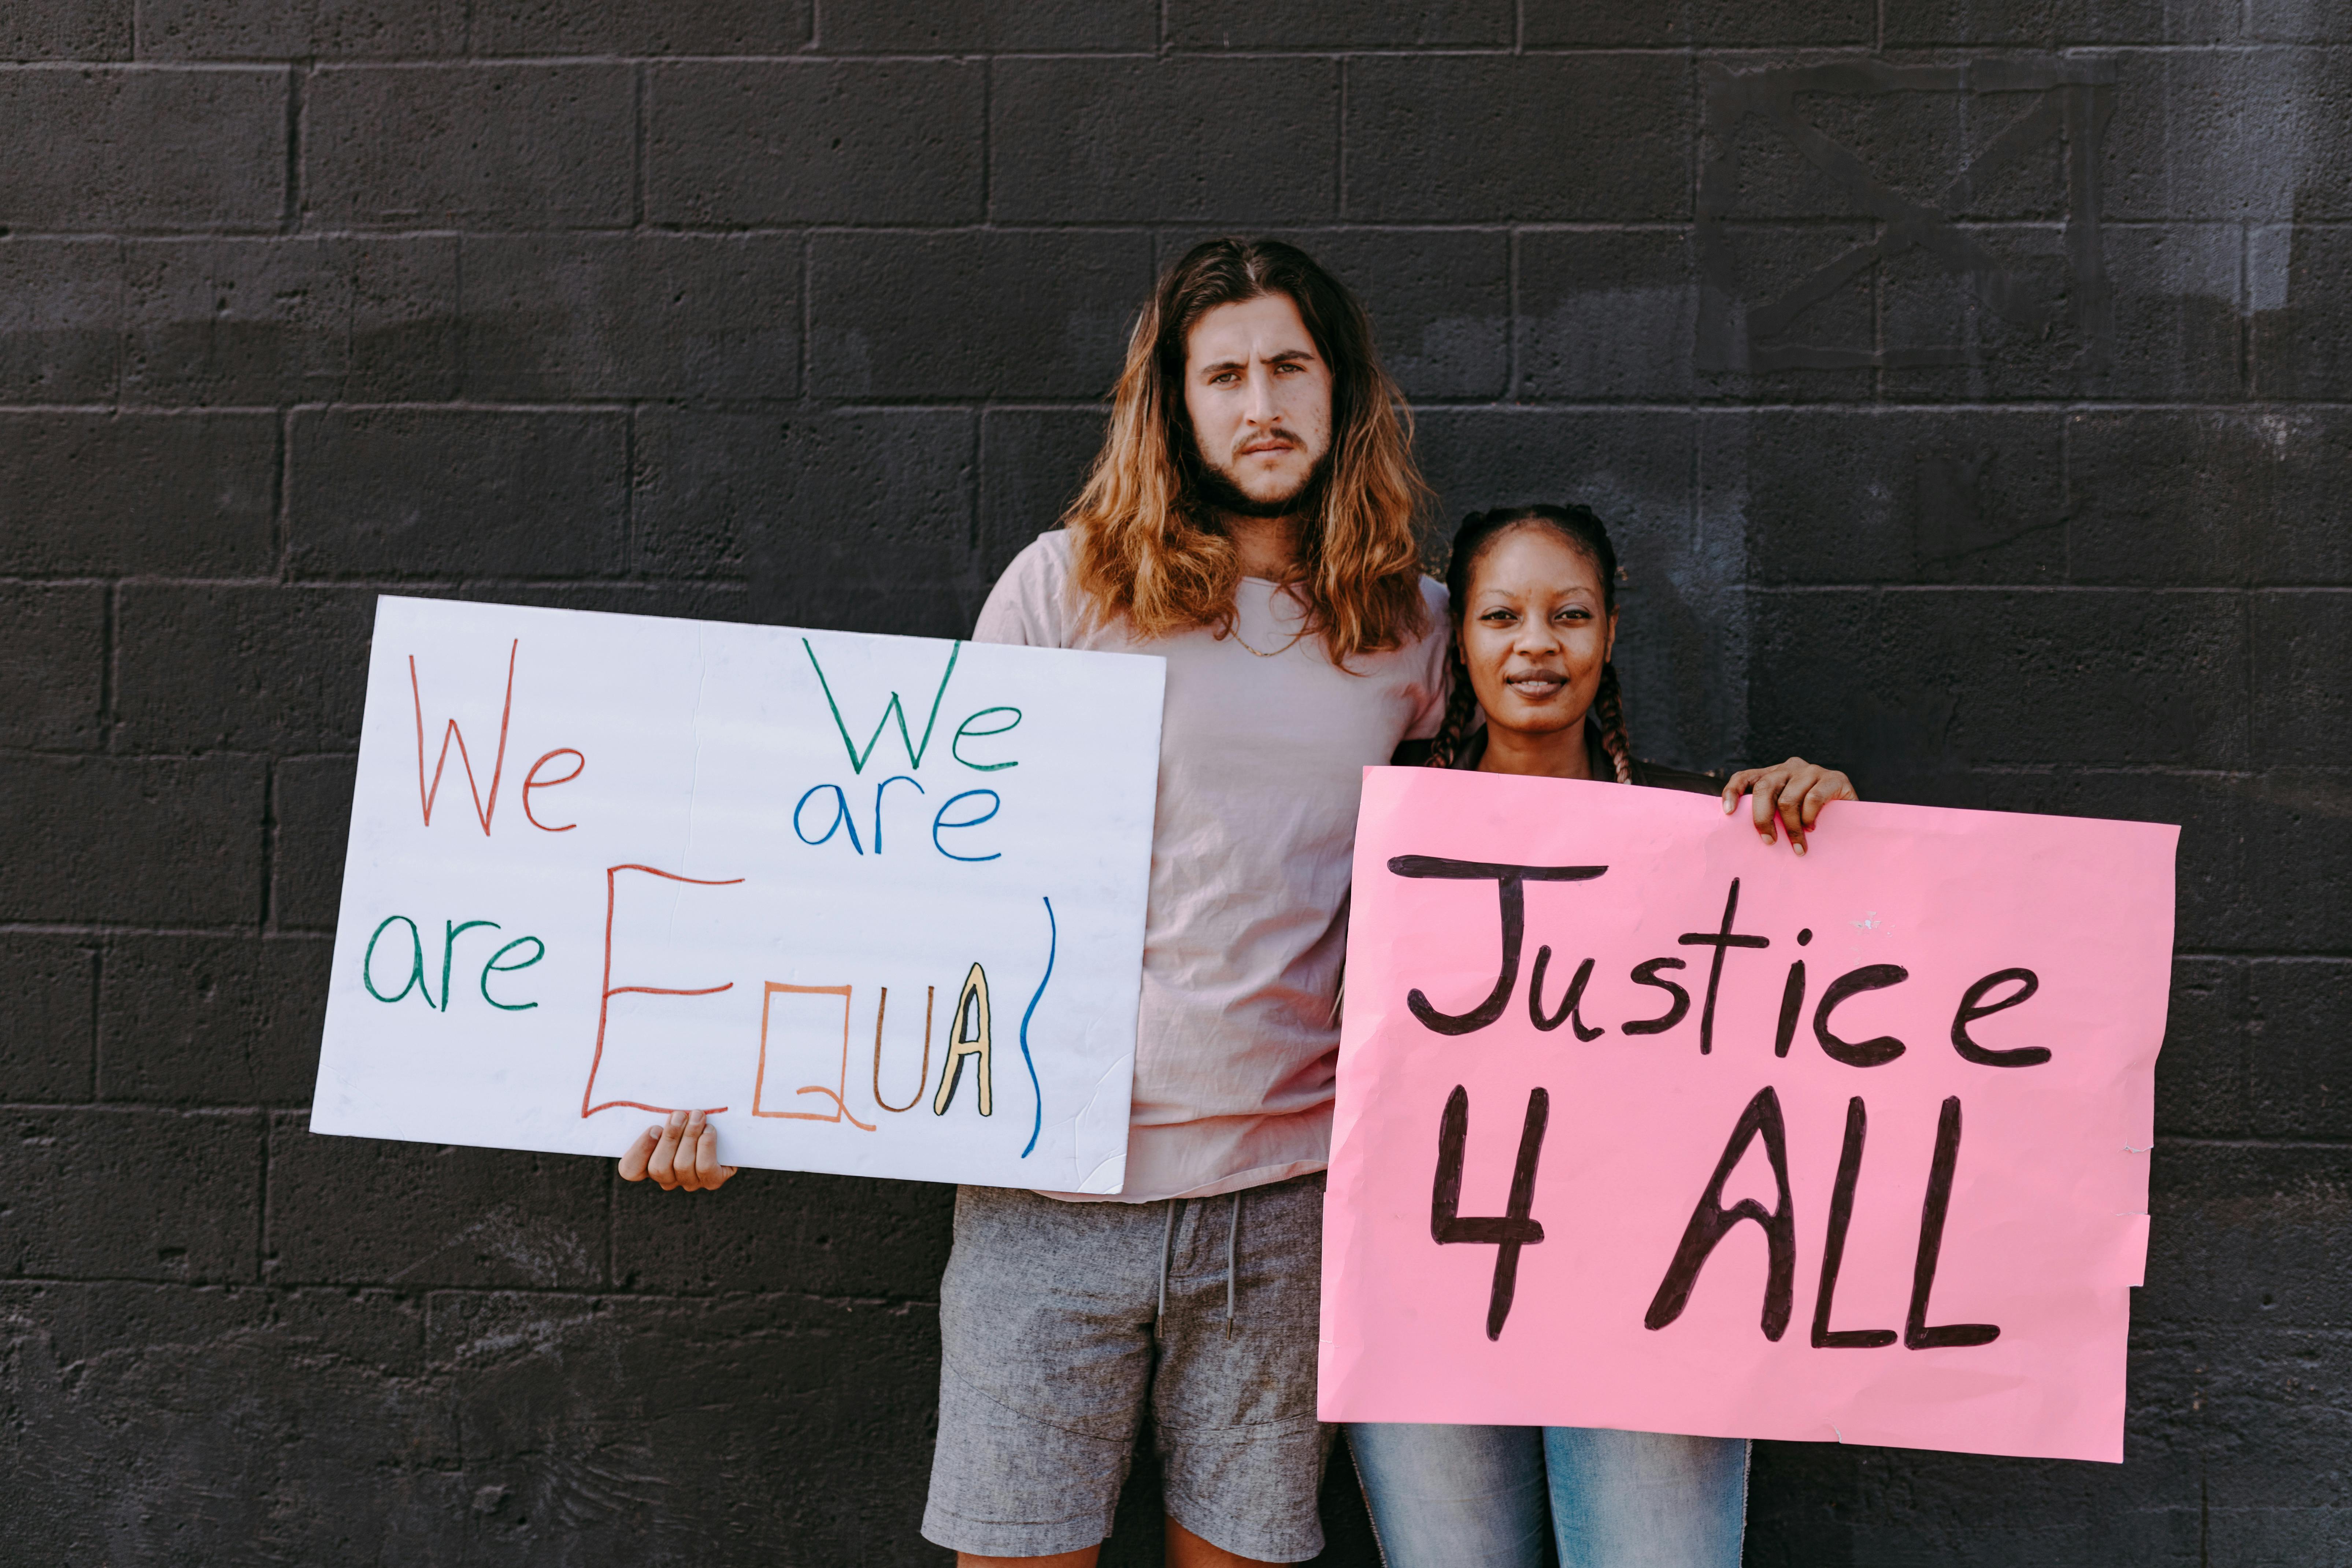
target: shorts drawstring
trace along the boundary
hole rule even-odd
[[[1232,1193],[1225,1260],[1225,1331],[1230,1336],[1237,1321],[1237,1263],[1239,1223],[1243,1199],[1242,1190]],[[1166,1313],[1169,1273],[1171,1269],[1177,1224],[1181,1206],[1191,1200],[1168,1199],[1157,1289],[1157,1300],[1153,1328],[1156,1336]]]

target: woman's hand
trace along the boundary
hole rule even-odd
[[[736,1173],[738,1168],[718,1163],[718,1131],[702,1111],[672,1111],[665,1124],[646,1128],[619,1161],[618,1172],[623,1180],[636,1182],[650,1176],[665,1190],[715,1191]]]
[[[1739,771],[1729,780],[1721,797],[1725,814],[1733,813],[1742,794],[1753,793],[1753,823],[1764,844],[1775,843],[1775,818],[1785,825],[1792,851],[1800,857],[1806,852],[1805,834],[1813,828],[1822,808],[1832,800],[1859,800],[1847,775],[1792,757],[1780,765]]]

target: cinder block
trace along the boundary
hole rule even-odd
[[[2236,941],[2269,952],[2346,952],[2352,948],[2352,837],[2335,826],[2352,817],[2352,779],[2339,752],[2319,770],[2273,765],[2248,781],[2232,781],[2246,827],[2244,897],[2253,911]]]
[[[277,227],[284,206],[287,74],[281,70],[194,70],[102,68],[78,70],[0,68],[0,227],[55,233]]]
[[[2299,224],[2295,227],[2258,232],[2252,247],[2256,273],[2251,291],[2255,309],[2251,350],[2253,393],[2262,399],[2352,400],[2352,231]]]
[[[2241,364],[2241,233],[2226,226],[2140,228],[2109,226],[2101,237],[2111,294],[2104,375],[2094,384],[2111,397],[2152,400],[2233,401],[2244,394],[2245,380]]]
[[[1680,232],[1534,231],[1519,236],[1517,329],[1520,396],[1541,400],[1679,399],[1692,393],[1696,296],[1687,236]]]
[[[953,1194],[931,1184],[757,1170],[724,1189],[727,1205],[684,1204],[649,1182],[618,1187],[614,1197],[614,1265],[616,1287],[632,1290],[676,1293],[789,1292],[814,1296],[934,1300],[950,1243]]]
[[[2352,574],[2352,419],[2338,410],[2299,409],[2260,413],[2118,411],[2078,414],[2069,416],[2070,570],[2076,581],[2166,584],[2340,584]]]
[[[1692,102],[1685,59],[1671,55],[1465,56],[1369,57],[1348,64],[1346,215],[1355,221],[1674,221],[1690,211],[1688,153]]]
[[[827,7],[821,47],[825,52],[930,53],[974,54],[1013,51],[1149,50],[1158,46],[1161,9],[1155,0],[971,0],[947,6],[927,0],[859,0],[858,5]]]
[[[933,235],[851,233],[817,236],[811,246],[810,383],[813,395],[835,398],[1041,397],[1087,399],[1107,395],[1117,378],[1132,321],[1151,288],[1151,244],[1146,233],[1119,231],[1035,232],[980,231]]]
[[[1889,47],[1954,46],[2057,47],[2089,44],[2186,44],[2234,42],[2239,38],[2240,0],[1886,0],[1885,44]]]
[[[246,925],[257,919],[262,876],[264,765],[258,758],[223,756],[184,760],[18,755],[0,756],[0,797],[10,801],[13,831],[0,838],[0,917],[14,921],[215,927]]]
[[[121,588],[117,626],[116,747],[131,752],[202,752],[218,749],[279,752],[346,750],[357,746],[376,595],[368,590],[299,588],[282,585],[204,586],[133,583]]]
[[[2159,1137],[2243,1137],[2253,1130],[2253,1119],[2249,1101],[2249,1043],[2247,1028],[2247,965],[2233,960],[2175,958],[2164,1044],[2157,1066],[2156,1127]]]
[[[1871,45],[1877,41],[1877,8],[1872,0],[1696,0],[1692,5],[1660,5],[1641,0],[1528,0],[1524,7],[1526,43],[1530,47],[1669,47],[1693,42],[1704,47],[1841,46]]]
[[[819,627],[945,637],[964,637],[978,608],[979,588],[971,568],[976,431],[974,416],[961,409],[877,411],[795,415],[785,431],[784,483],[775,521],[764,523],[750,544],[752,615],[761,621]]]
[[[289,559],[296,573],[315,576],[567,576],[611,574],[621,567],[626,494],[625,416],[616,413],[540,413],[389,409],[327,409],[299,412],[294,420]]]
[[[656,65],[647,74],[645,211],[654,224],[719,226],[803,223],[956,223],[982,217],[986,81],[980,67],[955,61],[810,61]]]
[[[2352,962],[2336,957],[2297,960],[2258,960],[2248,965],[2248,1064],[2253,1130],[2260,1135],[2278,1138],[2342,1140],[2352,1128],[2352,1071],[2348,1071],[2342,1042],[2352,1030]]]
[[[94,585],[0,584],[0,745],[84,749],[98,744],[105,656],[106,590]]]
[[[92,1092],[96,962],[94,943],[72,937],[13,935],[0,938],[0,986],[11,1002],[0,1014],[0,1101],[52,1103],[85,1100]]]
[[[1153,59],[1006,59],[995,64],[992,76],[990,216],[1007,223],[1129,222],[1248,224],[1310,220],[1333,212],[1337,155],[1338,67],[1328,58],[1179,57]]]
[[[171,405],[372,399],[433,400],[452,397],[457,391],[457,244],[452,237],[275,238],[131,242],[127,247],[125,397],[133,402]]]
[[[1107,412],[1101,409],[997,409],[989,410],[982,417],[979,514],[980,557],[975,568],[982,587],[992,584],[1015,556],[1041,533],[1054,530],[1079,492],[1106,439]]]
[[[275,563],[270,531],[278,489],[278,420],[268,415],[114,416],[62,413],[0,415],[0,555],[26,575],[152,573],[238,576],[268,571]]]
[[[2151,1236],[2146,1283],[2135,1298],[2135,1316],[2155,1322],[2248,1330],[2335,1329],[2352,1304],[2331,1237],[2340,1230],[2352,1158],[2343,1148],[2161,1142],[2155,1151],[2150,1186]]]
[[[2352,43],[2352,14],[2315,0],[2250,0],[2246,7],[2246,36],[2252,39],[2281,43],[2327,44]]]
[[[1990,589],[1880,592],[1772,591],[1756,595],[1750,720],[1764,734],[1802,736],[1798,752],[1865,777],[1877,768],[1902,774],[1989,764],[2134,765],[2237,768],[2246,765],[2246,651],[2236,616],[2217,613],[2210,594]]]
[[[142,58],[199,60],[253,58],[301,60],[352,58],[401,59],[453,56],[466,52],[467,0],[311,0],[302,5],[281,0],[137,0],[140,55]]]
[[[616,397],[789,398],[799,392],[802,244],[798,235],[710,236],[646,233],[469,238],[465,242],[463,320],[467,392],[475,397],[514,400]]]
[[[1869,225],[1822,222],[1750,224],[1744,221],[1726,226],[1717,237],[1721,248],[1711,262],[1703,243],[1694,252],[1700,263],[1700,309],[1694,338],[1694,362],[1704,398],[1754,404],[1875,401],[1880,374],[1869,367],[1883,343],[1874,279],[1868,268],[1842,278],[1833,276],[1856,248],[1874,242]],[[1826,291],[1811,285],[1817,278],[1827,281]]]
[[[892,1301],[826,1301],[790,1294],[706,1300],[436,1294],[431,1311],[433,1361],[453,1370],[468,1479],[497,1503],[477,1528],[510,1552],[539,1547],[548,1520],[562,1520],[562,1550],[591,1561],[643,1562],[678,1547],[715,1562],[737,1558],[740,1541],[791,1540],[809,1562],[928,1563],[946,1555],[919,1537],[936,1405],[936,1316],[933,1308]],[[615,1503],[566,1508],[579,1477],[626,1477]],[[667,1194],[671,1202],[725,1204],[720,1194]],[[726,1453],[724,1469],[698,1457]],[[582,1408],[602,1412],[600,1421],[581,1421]]]
[[[610,1165],[599,1160],[312,1134],[303,1112],[274,1115],[270,1130],[268,1227],[264,1271],[271,1284],[395,1284],[406,1289],[456,1286],[549,1289],[594,1288],[604,1283],[606,1199]]]
[[[132,0],[19,0],[0,16],[0,61],[14,62],[42,60],[106,61],[130,59],[133,47]]]
[[[0,1275],[208,1283],[253,1280],[257,1271],[255,1214],[259,1202],[262,1154],[261,1119],[254,1113],[18,1108],[4,1112],[6,1136],[0,1138],[0,1190],[41,1197],[0,1207]]]
[[[356,759],[350,756],[288,758],[276,763],[272,774],[271,815],[277,827],[271,858],[269,905],[272,927],[278,931],[332,931],[338,921],[341,878],[344,863],[355,778]]]
[[[631,221],[635,90],[632,68],[617,64],[331,67],[314,71],[305,86],[302,198],[308,222],[333,226],[516,228],[618,227]]]
[[[320,938],[268,939],[246,937],[122,937],[110,940],[104,952],[99,1006],[99,1099],[198,1106],[299,1105],[309,1102],[315,1079],[332,944]]]
[[[1757,583],[2029,583],[2058,581],[2064,573],[2066,513],[2062,468],[2063,416],[2056,412],[1768,411],[1709,416],[1702,460],[1704,503],[1711,516],[1744,519],[1748,574]]]
[[[473,8],[471,52],[488,57],[547,55],[696,56],[774,55],[801,49],[811,38],[811,0],[709,0],[688,6],[657,0],[500,0]]]
[[[1475,398],[1501,396],[1507,390],[1510,320],[1508,236],[1499,231],[1320,228],[1276,230],[1273,236],[1297,245],[1339,278],[1370,313],[1383,364],[1410,398]],[[1215,230],[1161,231],[1156,244],[1159,270],[1173,265],[1193,244],[1214,236]]]
[[[1344,6],[1320,5],[1312,0],[1276,0],[1272,4],[1250,4],[1245,0],[1172,0],[1167,14],[1168,40],[1179,48],[1304,50],[1442,46],[1506,47],[1512,44],[1516,20],[1511,0],[1463,0],[1451,4],[1428,0],[1377,0]]]
[[[2352,121],[2343,112],[2346,92],[2352,89],[2352,59],[2280,47],[2223,50],[2178,49],[2127,53],[2117,57],[2113,118],[2103,135],[2099,174],[2103,215],[2115,221],[2211,219],[2257,222],[2327,221],[2352,216]]]
[[[87,403],[110,401],[118,384],[122,310],[121,246],[110,240],[0,240],[0,396],[12,403]]]
[[[740,581],[746,573],[745,541],[773,519],[781,499],[788,414],[726,415],[646,406],[635,412],[633,521],[637,567],[664,577]]]
[[[2252,658],[2259,677],[2252,689],[2254,757],[2263,765],[2342,767],[2352,763],[2352,592],[2335,590],[2276,590],[2256,594],[2252,600]]]

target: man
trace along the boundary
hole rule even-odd
[[[958,1195],[954,1249],[941,1289],[942,1373],[939,1439],[924,1533],[968,1563],[1090,1568],[1105,1538],[1147,1400],[1163,1470],[1170,1563],[1180,1567],[1307,1560],[1323,1547],[1316,1504],[1329,1434],[1315,1419],[1322,1188],[1329,1140],[1338,990],[1360,769],[1437,727],[1448,646],[1442,589],[1421,574],[1414,526],[1423,499],[1397,392],[1378,363],[1361,307],[1306,254],[1280,242],[1219,239],[1195,247],[1162,278],[1133,331],[1102,454],[1063,529],[1042,535],[1007,568],[981,615],[978,640],[1157,654],[1167,660],[1166,698],[1125,1190],[1111,1201],[967,1186]],[[640,1140],[622,1171],[705,1187],[725,1178],[709,1139],[682,1127]]]

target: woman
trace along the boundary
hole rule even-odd
[[[1827,801],[1857,798],[1845,775],[1793,759],[1774,768],[1744,770],[1725,782],[1635,761],[1629,751],[1618,684],[1610,658],[1617,628],[1615,555],[1601,521],[1584,507],[1532,506],[1470,515],[1456,534],[1447,569],[1453,637],[1451,697],[1441,730],[1430,742],[1407,742],[1396,762],[1559,778],[1604,780],[1719,794],[1727,816],[1752,791],[1754,829],[1769,844],[1782,827],[1798,855]],[[1748,1453],[1746,1441],[1589,1428],[1358,1424],[1348,1434],[1388,1568],[1540,1568],[1548,1515],[1560,1568],[1736,1568],[1741,1559]]]

